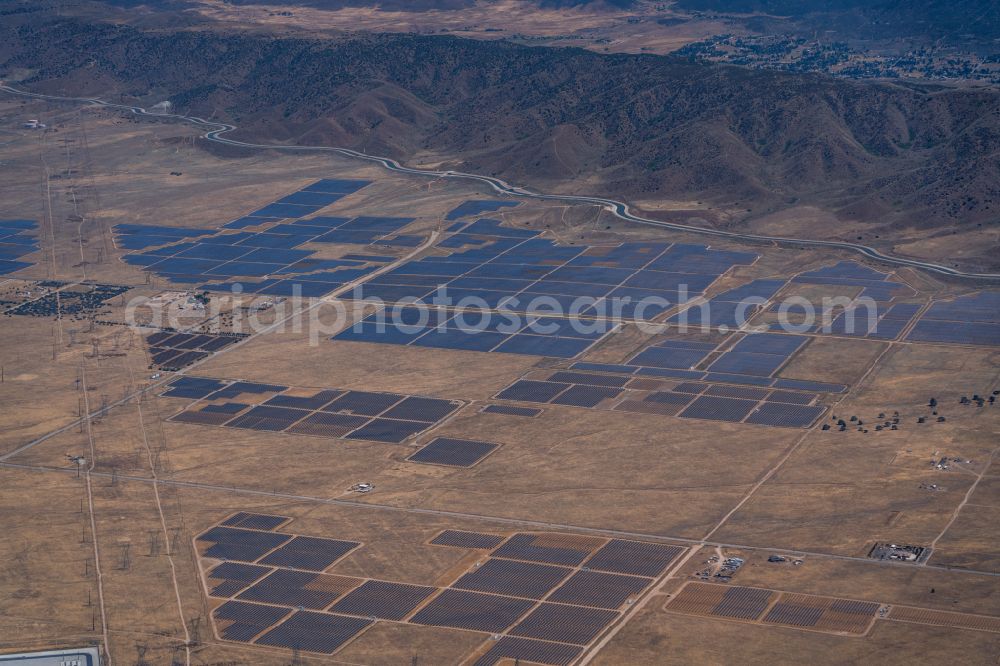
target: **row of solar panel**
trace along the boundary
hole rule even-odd
[[[923,342],[1000,346],[1000,292],[981,292],[949,301],[934,303],[921,317],[907,337],[908,340]]]
[[[655,377],[667,379],[698,380],[702,381],[765,387],[822,393],[842,393],[847,389],[844,385],[817,381],[779,378],[760,377],[731,373],[719,373],[700,370],[687,370],[664,368],[643,367],[624,364],[617,364],[586,362],[576,362],[570,368],[577,370],[646,377]]]
[[[905,284],[890,281],[891,274],[879,272],[853,261],[842,261],[834,265],[803,273],[794,277],[792,282],[810,284],[848,286],[861,288],[855,297],[868,298],[878,302],[888,302],[900,297],[909,297],[915,295],[914,291]]]
[[[33,262],[19,261],[22,257],[38,251],[39,247],[35,236],[38,226],[35,221],[23,219],[0,219],[0,275],[6,275],[32,266]]]
[[[397,394],[331,389],[321,390],[306,396],[282,394],[289,387],[248,382],[230,382],[194,377],[182,377],[171,384],[163,394],[167,397],[180,397],[205,401],[171,417],[170,421],[263,431],[282,432],[315,436],[399,443],[429,428],[457,410],[462,404],[451,400]],[[415,462],[437,462],[441,464],[457,464],[468,461],[474,450],[478,453],[471,465],[489,453],[493,448],[483,451],[484,443],[471,442],[462,451],[452,451],[450,459],[446,454],[448,443],[442,442],[418,452],[411,457]],[[264,400],[245,402],[227,402],[248,395],[275,394]],[[458,462],[450,463],[441,460],[453,460]]]
[[[863,634],[871,624],[880,606],[877,602],[847,600],[802,594],[780,593],[769,590],[739,586],[735,587],[707,583],[693,582],[688,584],[665,606],[669,610],[685,613],[751,621],[761,621],[765,623],[846,633]]]
[[[471,351],[509,353],[571,358],[583,353],[616,326],[610,322],[601,322],[596,325],[574,326],[569,320],[547,317],[509,318],[468,311],[450,312],[431,311],[430,316],[411,324],[406,315],[393,318],[401,323],[380,324],[377,313],[331,338],[337,341],[366,342]],[[419,312],[414,307],[406,311]]]
[[[276,630],[268,628],[288,615],[289,607],[282,613],[264,610],[258,603],[298,607],[300,615],[310,609],[313,623],[336,622],[350,615],[371,622],[377,620],[404,621],[410,614],[409,623],[490,632],[509,630],[510,635],[585,646],[618,616],[616,609],[648,588],[653,578],[596,571],[605,564],[613,564],[631,553],[656,554],[658,573],[683,550],[677,547],[613,540],[596,552],[584,570],[508,559],[493,559],[463,576],[447,589],[322,574],[224,561],[208,573],[210,593],[217,597],[238,594],[237,600],[226,602],[212,615],[222,626],[223,638],[265,644],[277,644],[263,637],[274,636]],[[323,653],[335,651],[343,642],[314,642],[284,646]],[[532,539],[569,537],[573,535],[521,535]],[[538,603],[547,594],[548,600]]]

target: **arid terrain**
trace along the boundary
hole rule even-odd
[[[0,70],[8,83],[59,96],[88,96],[149,107],[168,101],[174,111],[235,124],[239,138],[265,143],[342,146],[420,166],[445,167],[500,177],[514,184],[543,191],[607,196],[627,201],[648,216],[702,226],[770,234],[774,228],[789,224],[809,237],[864,242],[882,250],[979,271],[996,268],[997,182],[998,93],[994,87],[956,83],[846,80],[807,72],[749,69],[660,55],[532,46],[515,40],[467,39],[460,35],[322,29],[318,18],[310,32],[278,24],[245,29],[183,11],[184,26],[163,25],[163,14],[106,22],[29,11],[10,15],[14,38],[0,46]]]
[[[649,396],[683,395],[685,381],[666,373],[618,377],[663,338],[707,345],[711,364],[744,334],[719,330],[679,336],[671,326],[652,334],[627,324],[574,358],[330,339],[370,310],[340,318],[338,291],[313,303],[301,329],[264,313],[264,329],[176,371],[157,369],[151,355],[157,329],[122,327],[136,298],[165,302],[195,288],[123,259],[138,254],[120,224],[216,231],[256,209],[325,179],[359,179],[371,183],[319,212],[325,217],[404,216],[417,246],[312,244],[324,262],[376,253],[392,272],[456,252],[446,240],[463,236],[446,217],[464,201],[493,199],[487,188],[394,173],[344,157],[216,148],[207,151],[195,128],[81,104],[40,102],[7,95],[2,99],[4,194],[0,218],[36,220],[40,250],[26,257],[33,265],[5,277],[0,439],[4,573],[0,578],[0,648],[6,651],[93,644],[105,646],[109,663],[492,663],[508,654],[526,663],[841,663],[878,654],[887,664],[946,659],[989,664],[1000,646],[996,543],[998,408],[992,403],[1000,381],[997,338],[971,343],[919,340],[920,314],[892,337],[779,334],[803,343],[775,376],[793,397],[817,405],[816,419],[790,427],[701,418]],[[444,401],[452,413],[397,443],[310,428],[233,427],[201,410],[232,401],[166,395],[193,378],[236,383],[227,395],[255,404],[282,395],[289,405],[325,390],[374,392]],[[940,280],[923,271],[861,264],[837,252],[783,250],[712,241],[710,249],[741,259],[706,290],[710,299],[762,279],[783,284],[769,300],[859,294],[858,285],[807,281],[825,267],[884,273],[894,303],[928,314],[933,304],[997,293],[979,284]],[[493,213],[503,227],[590,253],[645,243],[702,245],[703,237],[629,225],[594,207],[528,202]],[[210,540],[226,529],[279,542],[292,536],[353,543],[330,565],[277,559],[260,570],[307,587],[247,586],[221,574],[248,557]],[[614,396],[587,406],[510,396],[512,384],[559,380],[622,386]],[[441,438],[493,444],[494,450],[468,467],[421,463],[418,449]],[[94,283],[129,287],[94,311],[54,316],[74,291]],[[444,612],[463,595],[509,606],[458,620]],[[403,606],[351,608],[386,584],[408,592]],[[708,394],[750,396],[739,375],[707,374]],[[918,561],[872,559],[873,548],[885,543],[923,548]],[[636,548],[662,552],[663,560],[610,559],[602,564],[604,548]],[[450,532],[484,534],[488,547],[439,545]],[[209,331],[207,311],[188,307],[185,331]],[[596,574],[630,586],[589,592],[583,581]],[[342,621],[336,630],[294,630],[306,622]],[[57,308],[27,317],[24,304],[38,301]],[[484,412],[490,406],[520,407],[534,415]],[[534,576],[580,577],[576,588]],[[791,221],[773,220],[772,232],[798,232]],[[21,126],[36,116],[48,121],[45,132]],[[234,317],[223,293],[208,296]],[[771,321],[767,305],[753,322]]]

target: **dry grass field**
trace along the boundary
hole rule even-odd
[[[961,397],[1000,390],[1000,356],[996,347],[815,336],[781,368],[779,377],[845,384],[845,393],[819,393],[816,402],[829,408],[813,426],[788,428],[553,404],[532,404],[542,412],[531,418],[481,412],[505,386],[574,362],[535,356],[330,340],[359,315],[338,316],[345,302],[328,298],[307,314],[314,321],[251,337],[181,371],[179,375],[286,385],[299,397],[323,389],[377,391],[461,401],[460,410],[400,444],[183,423],[170,420],[193,400],[160,395],[176,374],[154,372],[142,333],[124,326],[128,299],[188,289],[124,263],[110,228],[125,222],[214,229],[320,178],[365,178],[375,183],[325,209],[322,214],[416,217],[407,232],[426,238],[447,226],[445,215],[464,200],[491,196],[474,186],[394,175],[340,157],[245,151],[227,156],[203,149],[190,128],[166,122],[134,121],[111,112],[0,99],[0,119],[15,129],[25,117],[44,117],[55,131],[16,130],[2,152],[5,171],[0,217],[38,219],[41,248],[31,268],[0,279],[0,288],[20,292],[39,280],[124,285],[131,289],[88,316],[38,317],[5,314],[0,321],[0,488],[0,559],[0,652],[89,644],[104,644],[109,663],[188,664],[469,664],[492,645],[488,633],[379,621],[331,655],[236,643],[219,636],[202,576],[211,559],[198,557],[196,536],[239,511],[289,516],[293,533],[363,543],[328,570],[332,574],[444,587],[485,557],[481,552],[428,544],[445,528],[501,535],[539,531],[690,546],[573,662],[601,664],[852,662],[856,661],[992,663],[1000,646],[997,633],[876,618],[865,635],[847,635],[670,611],[669,600],[717,555],[746,559],[728,585],[999,618],[996,532],[1000,500],[999,407],[958,404]],[[607,244],[630,240],[705,241],[694,235],[594,224],[594,210],[530,203],[497,214],[509,226],[539,230],[564,243]],[[847,257],[753,247],[762,258],[725,274],[711,291],[713,295],[758,278],[798,275]],[[406,460],[437,436],[495,443],[500,447],[472,467],[453,467]],[[653,335],[627,325],[576,360],[617,365],[676,331]],[[918,565],[869,559],[876,541],[930,547],[930,558]],[[907,273],[917,303],[960,293],[963,287]],[[782,292],[815,301],[830,295],[856,295],[854,286],[792,284]],[[382,249],[323,245],[321,259]],[[711,332],[683,338],[718,343],[731,338]],[[838,431],[836,421],[854,416],[865,424]],[[874,429],[898,412],[898,429]],[[445,256],[445,248],[417,249],[420,255]],[[374,485],[370,493],[350,492],[360,482]],[[767,562],[776,553],[802,564]],[[664,378],[664,391],[682,381]],[[392,262],[409,252],[395,247]],[[951,459],[946,470],[930,462]]]

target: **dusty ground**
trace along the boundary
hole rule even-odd
[[[856,415],[873,427],[880,413],[901,415],[898,431],[794,430],[555,406],[533,419],[480,413],[498,391],[535,368],[540,358],[329,341],[340,325],[330,304],[317,310],[322,334],[290,330],[259,336],[196,367],[189,374],[282,383],[298,387],[392,391],[468,401],[462,412],[415,443],[441,435],[493,441],[502,447],[474,468],[454,469],[406,462],[415,444],[394,445],[237,430],[169,422],[189,401],[136,391],[155,382],[141,338],[118,333],[126,328],[81,320],[2,316],[0,400],[1,557],[8,565],[0,576],[0,651],[107,641],[113,662],[287,664],[292,652],[226,643],[215,637],[192,538],[236,510],[291,515],[298,533],[361,540],[365,546],[334,566],[337,573],[437,585],[467,563],[463,551],[426,545],[441,529],[452,528],[511,534],[532,520],[550,530],[575,533],[615,530],[697,549],[601,641],[602,650],[584,657],[603,664],[857,662],[876,654],[889,663],[945,659],[987,664],[1000,647],[996,634],[877,620],[869,634],[856,638],[663,611],[667,597],[717,550],[747,558],[733,584],[999,617],[996,535],[1000,478],[996,458],[1000,408],[959,406],[959,397],[1000,389],[997,349],[817,337],[782,370],[783,376],[849,384],[849,393],[821,398],[831,409],[820,423]],[[445,213],[464,199],[485,194],[463,186],[397,177],[343,160],[262,153],[219,158],[200,150],[182,125],[134,122],[108,113],[6,101],[0,104],[0,118],[16,129],[24,117],[46,116],[58,133],[21,132],[2,150],[0,216],[40,219],[42,247],[35,266],[10,279],[94,280],[132,286],[125,298],[176,289],[120,262],[109,227],[139,221],[213,228],[320,177],[368,176],[378,182],[329,210],[413,216],[418,234],[437,229]],[[332,657],[301,654],[303,661],[353,664],[460,663],[482,647],[482,634],[380,623]],[[698,243],[697,237],[595,224],[593,211],[526,205],[503,214],[506,222],[540,228],[567,242],[656,238]],[[713,292],[758,277],[795,274],[844,257],[759,248],[763,258],[728,275]],[[880,564],[866,558],[875,541],[934,545],[927,565]],[[621,363],[651,338],[628,328],[592,352],[588,360]],[[906,273],[917,302],[957,291],[923,275]],[[917,425],[934,396],[946,421]],[[793,552],[804,564],[767,564],[769,554]],[[100,319],[121,322],[125,306],[115,300]],[[810,300],[838,292],[798,286],[794,292]],[[368,496],[346,492],[361,480],[376,484]],[[942,456],[962,458],[947,471],[929,465]],[[106,404],[110,411],[79,422]]]

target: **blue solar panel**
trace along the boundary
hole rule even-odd
[[[341,199],[343,195],[331,193],[327,193],[300,191],[277,200],[275,203],[280,204],[292,204],[323,207],[327,206]]]
[[[838,384],[817,382],[806,380],[784,379],[777,379],[773,384],[773,388],[812,391],[823,393],[842,393],[846,390],[846,386]]]
[[[596,267],[582,267],[564,266],[553,271],[548,277],[553,280],[560,281],[594,283],[612,285],[618,285],[632,275],[633,271],[627,269]]]
[[[882,318],[869,333],[868,337],[877,339],[890,340],[897,338],[899,334],[903,331],[909,322],[907,319],[896,319]]]
[[[442,330],[435,328],[412,343],[417,346],[474,351],[489,351],[509,338],[506,334],[490,332],[472,332],[455,328],[447,328]]]
[[[299,274],[320,271],[326,271],[338,269],[344,267],[354,267],[362,265],[363,262],[351,260],[337,259],[319,259],[307,258],[292,264],[282,269],[279,273],[295,273]]]
[[[291,296],[307,298],[315,298],[323,296],[341,287],[343,283],[315,282],[310,282],[297,279],[287,279],[267,286],[254,292],[268,295]]]
[[[908,340],[994,346],[1000,345],[1000,324],[983,322],[939,321],[922,318],[913,328],[907,338]]]
[[[1,257],[0,261],[7,272],[11,272],[32,266],[32,263],[19,261],[6,257]]]
[[[372,181],[363,180],[341,179],[322,179],[311,184],[301,190],[307,192],[322,192],[344,194],[350,194],[356,192],[370,184]]]
[[[170,273],[188,275],[197,275],[208,273],[213,269],[222,265],[222,261],[215,261],[204,259],[168,258],[150,266],[149,269],[159,273]]]
[[[384,234],[397,231],[412,222],[416,218],[401,217],[403,218],[389,217],[365,216],[360,216],[342,225],[339,229],[358,231],[358,230],[371,231],[378,231]]]
[[[246,255],[252,251],[253,248],[227,245],[209,244],[198,243],[193,247],[177,254],[176,256],[186,258],[217,260],[221,261],[235,259]]]
[[[641,271],[632,276],[625,282],[626,286],[646,288],[676,292],[680,287],[684,286],[690,295],[696,295],[701,293],[718,278],[718,274],[705,274],[683,273],[648,271]]]
[[[122,257],[123,261],[131,265],[140,266],[148,266],[156,263],[162,260],[163,257],[134,254],[129,254]]]
[[[256,217],[247,216],[232,221],[223,225],[223,228],[228,229],[242,229],[246,227],[259,225],[273,220],[272,218]]]
[[[203,245],[207,244],[230,245],[235,245],[245,240],[257,235],[251,232],[238,232],[236,233],[224,233],[216,236],[199,239],[199,243]],[[188,245],[193,247],[193,243]]]
[[[853,261],[842,261],[832,266],[827,266],[813,271],[802,273],[802,277],[810,278],[815,277],[845,278],[859,280],[872,280],[879,281],[888,278],[888,274],[880,272],[862,265]]]
[[[254,248],[285,249],[293,248],[307,241],[308,237],[293,236],[281,234],[273,234],[262,232],[251,236],[243,240],[239,241],[238,245]]]
[[[785,361],[786,357],[776,354],[754,354],[730,351],[722,355],[709,367],[709,371],[743,375],[757,375],[763,377],[770,377]]]
[[[575,370],[584,370],[625,374],[633,374],[638,368],[627,365],[583,362],[576,362],[571,367]]]
[[[613,322],[601,319],[588,319],[570,316],[565,318],[547,317],[531,317],[521,332],[542,335],[554,335],[559,337],[576,338],[591,340],[599,339],[612,330],[616,326]]]
[[[758,279],[740,287],[725,292],[713,298],[712,301],[735,302],[739,302],[750,298],[767,299],[771,298],[787,281],[783,279]]]
[[[539,234],[538,232],[530,230],[502,226],[498,220],[488,219],[479,219],[464,229],[464,233],[513,238],[531,238]]]
[[[629,365],[665,368],[689,369],[695,366],[705,358],[706,352],[699,350],[689,350],[658,347],[650,347],[629,360]]]
[[[510,279],[476,276],[465,276],[456,278],[448,283],[448,289],[476,289],[501,290],[513,293],[525,288],[532,284],[532,280],[524,279]]]
[[[507,207],[513,207],[517,206],[521,203],[517,201],[481,200],[470,200],[464,202],[448,213],[446,219],[450,221],[494,211]]]
[[[311,251],[302,250],[261,248],[252,251],[241,259],[245,262],[278,263],[290,264],[306,258],[314,253]]]
[[[748,335],[740,340],[732,348],[732,352],[745,352],[782,355],[787,356],[793,353],[806,343],[806,338],[794,336],[766,333]]]
[[[716,372],[708,372],[702,377],[706,381],[712,381],[755,386],[770,386],[775,381],[768,376],[757,376],[746,374],[735,374]]]
[[[475,266],[471,264],[442,262],[438,261],[426,259],[408,263],[399,267],[392,271],[392,275],[430,275],[446,277],[456,277],[465,273]]]
[[[933,304],[924,315],[922,319],[933,320],[946,320],[968,322],[1000,322],[1000,295],[993,292],[981,292],[981,293],[958,298],[952,301]]]
[[[525,292],[544,294],[583,296],[598,298],[603,296],[613,289],[612,285],[565,282],[553,280],[546,277],[531,284],[525,288]]]
[[[673,338],[667,338],[656,343],[653,345],[659,347],[676,349],[699,350],[706,352],[712,351],[717,347],[716,343],[697,340],[693,340]]]
[[[701,371],[648,367],[641,367],[637,369],[637,374],[644,376],[666,377],[670,378],[687,379],[701,379],[705,373]]]
[[[570,358],[579,355],[594,343],[588,340],[522,334],[518,334],[510,338],[494,350],[498,352]]]
[[[0,219],[0,228],[12,230],[29,230],[37,228],[37,224],[35,221],[27,219]]]
[[[377,299],[387,303],[402,301],[407,302],[414,302],[418,301],[430,303],[434,290],[428,287],[405,285],[364,284],[341,297],[358,300],[365,299]]]
[[[907,321],[911,319],[920,309],[922,305],[913,303],[900,303],[891,306],[882,318],[887,319],[895,319]]]
[[[274,263],[261,263],[241,261],[233,261],[221,265],[214,269],[205,271],[205,274],[232,276],[262,277],[276,272],[283,268],[286,264]]]
[[[326,230],[333,228],[337,228],[351,220],[346,217],[324,216],[315,216],[317,217],[298,219],[289,222],[289,226],[299,226],[299,225],[324,228]]]
[[[388,325],[380,327],[375,324],[366,322],[359,327],[353,326],[336,335],[331,339],[340,341],[369,342],[403,345],[409,344],[422,334],[427,332],[427,328]]]
[[[314,213],[319,210],[323,206],[314,206],[296,205],[280,203],[273,203],[264,207],[249,214],[249,216],[256,217],[285,218],[299,218]]]

